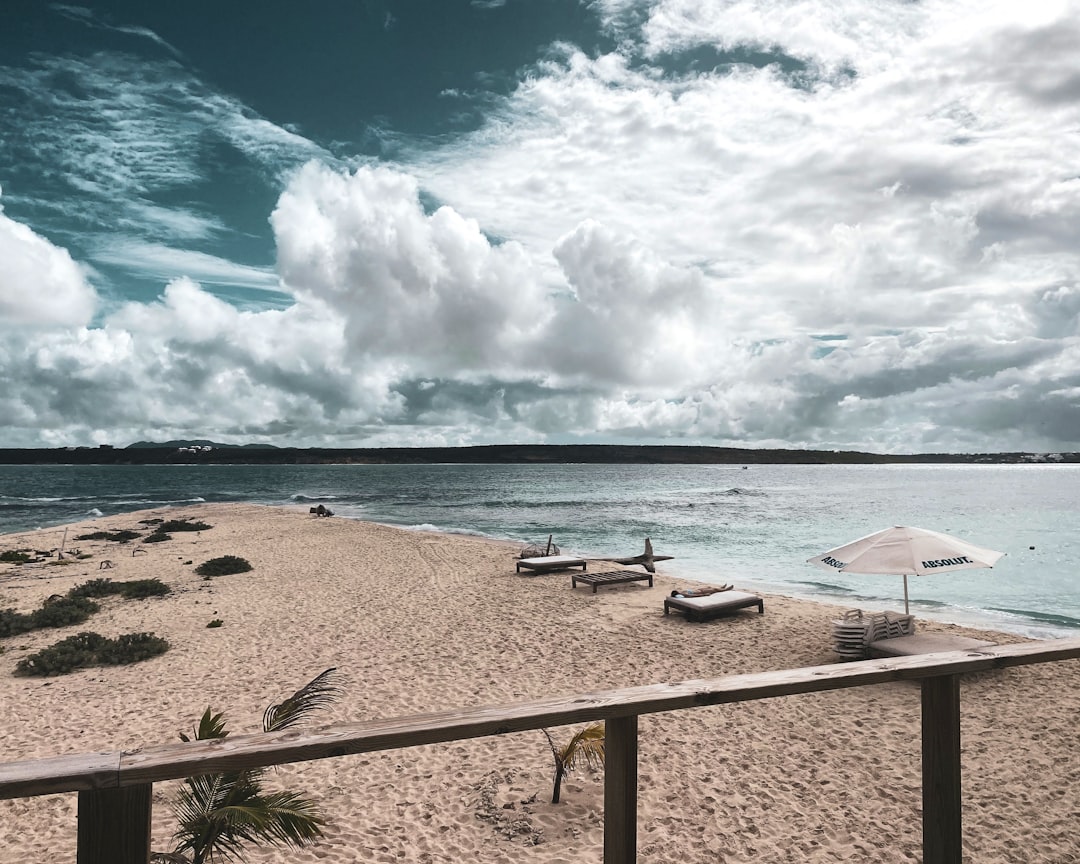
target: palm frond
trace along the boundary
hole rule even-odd
[[[580,729],[560,751],[561,760],[567,772],[574,770],[579,761],[583,761],[592,768],[601,768],[604,763],[605,728],[601,721]]]
[[[248,772],[200,775],[186,779],[177,796],[176,809],[178,827],[174,837],[176,854],[191,850],[194,862],[202,862],[209,853],[211,860],[217,852],[224,858],[240,857],[243,844],[254,836],[243,820],[237,818],[236,811],[256,807],[261,790],[258,780]]]
[[[264,731],[269,732],[288,728],[297,724],[313,711],[333,703],[343,692],[343,676],[337,673],[336,667],[331,667],[321,673],[281,703],[268,707],[264,713],[263,722]]]
[[[193,736],[194,740],[203,740],[225,738],[229,734],[224,725],[224,712],[213,714],[212,709],[208,706],[197,726],[193,728]],[[185,733],[180,733],[179,738],[186,743],[192,740]]]
[[[284,843],[296,847],[300,847],[322,836],[322,826],[326,824],[325,818],[320,815],[316,802],[295,792],[281,791],[260,796],[260,806],[269,817],[261,828],[262,837],[271,842]]]
[[[159,864],[214,864],[242,858],[246,844],[284,844],[300,847],[322,836],[322,826],[326,824],[315,802],[293,792],[264,793],[262,784],[264,769],[258,768],[238,772],[205,774],[187,778],[177,795],[175,807],[177,822],[172,853],[156,853]],[[277,731],[295,725],[312,712],[335,701],[343,691],[342,678],[330,667],[278,705],[271,705],[264,714],[264,732]],[[195,741],[227,737],[223,715],[207,708],[193,732]],[[180,734],[184,741],[192,740],[188,735]]]

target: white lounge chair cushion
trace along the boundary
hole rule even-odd
[[[756,600],[759,596],[746,592],[729,590],[698,597],[682,597],[670,598],[679,600],[680,605],[688,604],[701,609],[720,607],[752,599]]]

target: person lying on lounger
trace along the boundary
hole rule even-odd
[[[707,596],[719,592],[731,590],[733,586],[729,584],[721,586],[708,586],[692,589],[674,590],[670,593],[672,597],[690,598]]]

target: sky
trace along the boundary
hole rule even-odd
[[[458,446],[503,443],[629,443],[859,450],[882,453],[1080,451],[1080,4],[1050,0],[351,0],[152,3],[118,0],[84,4],[7,0],[0,7],[0,447],[56,447],[192,439],[302,447]]]

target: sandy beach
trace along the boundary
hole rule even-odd
[[[157,577],[173,589],[167,597],[142,600],[107,599],[86,624],[0,639],[0,761],[167,744],[190,729],[207,706],[223,711],[234,735],[259,731],[263,710],[330,666],[339,668],[347,680],[345,696],[312,722],[349,722],[723,675],[831,663],[830,624],[841,608],[767,595],[764,616],[753,610],[702,625],[661,614],[664,595],[691,582],[676,577],[678,560],[660,564],[656,582],[571,589],[569,573],[515,574],[515,547],[468,537],[422,533],[338,518],[315,518],[304,508],[202,505],[96,519],[64,528],[0,536],[0,550],[78,548],[87,557],[64,564],[0,564],[0,607],[28,613],[48,597],[98,577],[119,581]],[[641,717],[638,859],[644,862],[916,862],[922,859],[918,684],[901,683]],[[534,732],[284,766],[268,782],[310,794],[329,819],[325,838],[307,849],[252,849],[251,862],[480,862],[562,864],[603,860],[603,776],[586,769],[569,776],[559,805],[551,804],[552,758],[543,734]],[[965,862],[1080,862],[1080,752],[1075,745],[1080,711],[1080,660],[973,675],[962,683]],[[0,864],[32,861],[75,862],[76,794],[0,802]],[[108,636],[148,630],[170,641],[168,653],[141,663],[43,678],[13,676],[18,660],[82,629]],[[152,544],[75,540],[91,530],[148,529],[140,520],[156,518],[204,520],[212,528]],[[155,784],[153,849],[171,850],[173,783]],[[223,554],[246,558],[254,570],[207,581],[193,572],[197,564]],[[1021,638],[920,621],[920,627],[1012,643]]]

